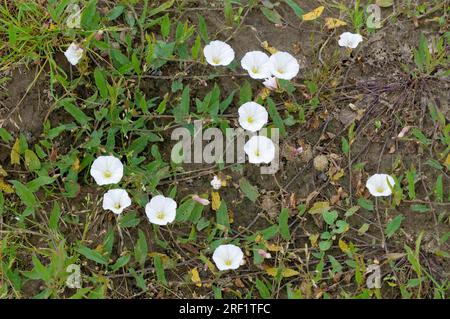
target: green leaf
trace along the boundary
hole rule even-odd
[[[250,83],[246,80],[245,80],[244,84],[241,86],[239,94],[239,105],[241,105],[252,100],[252,91]]]
[[[256,284],[256,288],[257,288],[260,295],[263,299],[267,299],[271,298],[271,294],[265,283],[259,279],[256,279],[255,286]]]
[[[28,207],[33,208],[38,204],[36,198],[32,192],[24,185],[21,182],[14,180],[10,182],[14,185],[17,194],[21,200],[23,204],[24,204]]]
[[[122,228],[128,228],[137,226],[139,224],[140,220],[135,212],[130,212],[132,213],[125,214],[120,216],[119,221],[119,226]]]
[[[284,121],[282,119],[277,109],[275,104],[272,99],[269,96],[267,99],[267,104],[268,112],[276,128],[278,128],[280,132],[280,136],[285,136],[286,132]]]
[[[13,138],[11,134],[5,129],[0,127],[0,137],[3,141],[3,142],[7,143],[11,142]]]
[[[396,231],[400,228],[402,220],[404,219],[404,216],[401,214],[399,214],[390,221],[387,225],[385,231],[386,237],[389,238],[393,236]]]
[[[289,227],[288,221],[289,215],[289,211],[287,208],[283,208],[279,216],[278,222],[279,226],[279,230],[281,235],[284,240],[290,240],[291,237]]]
[[[58,224],[61,214],[61,210],[59,205],[57,201],[56,201],[53,206],[52,212],[51,212],[49,220],[49,228],[54,231],[58,231]]]
[[[278,12],[274,9],[272,9],[272,10],[265,7],[261,7],[260,9],[263,14],[267,19],[275,24],[282,24],[282,18]]]
[[[26,184],[27,188],[32,192],[34,193],[40,189],[43,186],[51,184],[56,180],[48,176],[40,176],[33,180],[32,180]]]
[[[416,198],[415,187],[416,171],[414,167],[413,166],[406,172],[406,176],[408,183],[408,196],[409,198],[414,200]]]
[[[360,198],[358,200],[358,205],[363,208],[367,210],[372,211],[374,210],[374,205],[372,201],[368,199]]]
[[[159,255],[155,254],[157,255],[154,255],[153,260],[155,268],[158,281],[164,285],[168,284],[167,283],[167,281],[165,275],[162,261]]]
[[[436,180],[434,191],[434,192],[436,196],[436,200],[439,202],[443,202],[444,198],[443,183],[443,176],[441,175],[439,175]]]
[[[196,203],[194,200],[190,199],[188,199],[179,206],[176,211],[176,221],[179,222],[184,222],[188,220],[194,208]]]
[[[411,206],[411,210],[415,212],[424,213],[431,211],[429,210],[431,209],[427,206],[422,204],[415,204]]]
[[[80,246],[77,250],[78,252],[88,259],[100,264],[104,265],[108,265],[108,261],[107,258],[97,251],[95,250],[93,250],[85,246],[81,245]]]
[[[181,101],[178,106],[177,106],[173,108],[173,112],[175,119],[176,123],[181,123],[185,121],[186,117],[189,115],[190,103],[190,90],[189,86],[185,86],[185,88],[183,89]]]
[[[84,126],[85,125],[89,122],[91,118],[84,114],[82,110],[71,102],[67,100],[61,100],[60,103],[69,114],[80,124]]]
[[[331,248],[332,242],[333,241],[320,241],[319,243],[319,247],[321,251],[326,251]]]
[[[24,151],[25,165],[28,167],[29,171],[36,171],[40,169],[41,168],[41,164],[39,159],[35,153],[31,150],[28,149]]]
[[[97,1],[95,0],[91,0],[85,7],[82,12],[81,17],[81,25],[83,29],[88,30],[96,30],[99,24],[100,18],[99,14],[97,11]]]
[[[125,8],[124,6],[120,5],[119,5],[110,10],[106,17],[110,21],[112,21],[118,18],[123,12]]]
[[[293,0],[284,0],[285,3],[294,11],[298,18],[299,17],[302,21],[302,15],[303,17],[304,12],[297,3]]]
[[[206,44],[209,43],[209,39],[208,35],[207,26],[204,17],[201,15],[199,14],[197,15],[198,19],[198,31],[201,38]]]
[[[192,59],[195,60],[199,57],[199,55],[201,47],[201,40],[200,36],[197,36],[193,46],[192,47],[191,51]]]
[[[259,196],[259,193],[257,189],[257,188],[250,184],[250,183],[247,179],[243,178],[242,177],[239,181],[239,185],[241,190],[245,195],[245,196],[253,202],[257,202],[256,201]]]
[[[230,226],[229,221],[228,211],[227,206],[224,200],[221,200],[221,202],[218,210],[217,211],[216,217],[217,219],[217,224],[221,226],[226,229],[229,229]]]
[[[111,270],[114,271],[115,271],[123,267],[128,263],[131,258],[132,257],[128,254],[126,255],[124,255],[118,258],[116,262],[112,265],[111,266]]]
[[[147,18],[151,17],[168,9],[171,8],[174,2],[174,0],[169,0],[171,1],[166,1],[158,7],[154,9],[153,9],[148,13]]]
[[[136,260],[143,269],[144,266],[147,258],[148,250],[147,240],[145,234],[141,231],[143,230],[139,230],[138,235],[138,239],[134,248],[134,255]]]
[[[100,95],[103,99],[107,99],[108,97],[108,90],[107,86],[108,84],[104,74],[104,71],[98,67],[94,70],[94,77],[97,88],[99,89]]]
[[[334,211],[326,211],[322,212],[322,215],[325,222],[329,225],[333,225],[338,216],[338,212],[333,210]]]
[[[350,150],[350,146],[348,141],[345,137],[341,137],[341,147],[342,151],[344,154],[348,154]]]
[[[170,28],[171,24],[170,19],[168,14],[167,14],[163,16],[160,22],[161,33],[164,38],[166,38],[169,36],[170,32]]]

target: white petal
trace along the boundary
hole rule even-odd
[[[245,54],[241,61],[241,65],[243,69],[247,70],[250,76],[255,79],[263,79],[271,76],[271,71],[270,66],[269,59],[268,55],[263,52],[259,51],[250,51]]]
[[[265,87],[271,90],[277,90],[278,88],[278,83],[276,77],[270,77],[266,79],[265,80],[263,83]]]
[[[123,165],[119,159],[112,156],[100,156],[96,159],[95,159],[91,167],[90,173],[98,185],[116,184],[122,179],[123,175]],[[105,177],[105,173],[107,174]]]
[[[237,269],[240,266],[244,256],[242,250],[238,247],[234,245],[229,244],[227,245],[221,245],[217,247],[213,254],[213,260],[219,270]]]
[[[234,59],[235,55],[234,51],[231,46],[221,41],[212,41],[207,45],[205,46],[203,51],[206,61],[211,65],[216,66],[220,65],[225,66],[230,64]]]
[[[293,78],[298,74],[300,67],[297,60],[293,56],[286,52],[277,52],[270,57],[270,61],[271,73],[276,77],[282,79],[289,80]]]
[[[210,183],[213,189],[217,190],[221,188],[222,184],[222,181],[216,176],[214,176]]]
[[[267,164],[271,162],[275,157],[275,146],[271,139],[264,136],[252,136],[249,140],[244,146],[244,151],[249,158],[249,162],[255,164],[265,163]]]
[[[241,127],[249,131],[254,132],[259,131],[268,121],[268,114],[265,108],[257,103],[253,102],[247,102],[242,105],[238,110],[239,116],[238,120]]]
[[[356,48],[359,44],[359,43],[363,41],[363,39],[361,35],[359,34],[354,34],[349,32],[345,32],[341,34],[339,39],[338,44],[343,47],[347,47],[352,49]]]
[[[376,197],[383,196],[390,196],[392,193],[391,187],[395,186],[395,182],[394,178],[389,175],[385,174],[375,174],[368,178],[368,179],[366,183],[367,188],[371,194],[372,195]]]
[[[146,204],[145,211],[147,216],[150,222],[155,224],[162,225],[167,225],[175,220],[177,204],[173,199],[159,195],[157,195],[150,200],[150,202]],[[163,218],[160,218],[162,214]]]
[[[125,208],[129,207],[131,204],[131,200],[128,195],[128,194],[125,190],[121,189],[112,189],[110,190],[104,194],[103,199],[103,209],[113,211],[113,213],[117,214],[121,214]]]
[[[73,65],[76,65],[82,57],[84,50],[75,43],[71,43],[67,50],[66,50],[64,54],[69,62],[70,63]]]

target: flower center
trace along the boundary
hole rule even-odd
[[[216,57],[215,56],[212,60],[214,64],[219,64],[220,62],[220,58]]]
[[[254,118],[251,116],[250,115],[247,119],[248,123],[250,123],[250,124],[254,122]]]
[[[227,266],[231,266],[232,265],[232,261],[229,259],[228,258],[225,262],[226,267]]]
[[[114,206],[115,209],[120,209],[121,208],[121,204],[120,203],[116,203]]]
[[[280,75],[281,74],[285,73],[285,70],[281,68],[277,69],[277,71]]]
[[[384,188],[380,186],[376,188],[376,192],[381,193],[385,192],[384,191]]]
[[[259,157],[261,154],[260,155],[260,151],[258,148],[255,152],[255,156]]]
[[[158,218],[156,219],[163,220],[165,217],[165,213],[161,211],[159,212],[158,212],[156,216]]]
[[[105,171],[103,175],[104,175],[105,178],[111,178],[112,177],[112,173],[111,172],[107,170],[108,171]]]
[[[259,69],[257,67],[253,67],[252,70],[253,73],[255,74],[259,73]]]

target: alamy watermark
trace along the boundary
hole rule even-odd
[[[186,128],[176,128],[171,135],[171,140],[178,141],[172,149],[171,154],[171,159],[175,164],[187,163],[202,164],[223,163],[227,164],[240,163],[245,163],[246,159],[244,148],[245,143],[253,136],[264,136],[271,139],[275,147],[275,158],[268,164],[262,164],[260,170],[261,174],[273,174],[277,172],[279,168],[279,128],[273,128],[269,129],[265,128],[256,133],[246,131],[241,128],[225,128],[225,137],[222,130],[218,128],[208,128],[203,131],[203,123],[200,119],[194,122],[194,128],[193,132]]]

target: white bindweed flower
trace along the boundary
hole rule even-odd
[[[344,47],[350,48],[351,49],[355,49],[363,39],[361,35],[348,32],[345,32],[341,34],[338,42],[339,46]]]
[[[171,198],[162,196],[163,195],[157,195],[151,199],[149,203],[148,202],[145,208],[145,211],[148,218],[151,223],[159,225],[166,225],[173,222],[176,216],[177,203]]]
[[[83,55],[84,50],[75,43],[71,43],[67,50],[63,53],[66,57],[70,64],[75,65],[79,62]]]
[[[90,170],[90,173],[98,185],[116,184],[120,181],[123,176],[123,165],[119,159],[112,156],[99,156],[93,163]]]
[[[298,74],[300,67],[298,62],[296,58],[295,58],[290,54],[286,52],[277,52],[270,57],[270,62],[271,72],[275,77],[280,79],[289,80],[293,78]]]
[[[131,205],[131,200],[127,192],[123,189],[111,189],[104,194],[103,199],[103,209],[107,210],[111,210],[113,213],[118,215],[122,213],[123,210]]]
[[[250,77],[254,79],[263,79],[267,78],[271,76],[271,72],[269,60],[269,56],[263,52],[259,51],[252,51],[246,53],[242,59],[241,64],[242,68],[248,71]]]
[[[368,178],[368,179],[366,183],[367,188],[371,194],[372,195],[376,197],[383,196],[390,196],[392,193],[391,187],[395,186],[395,182],[394,178],[389,175],[385,174],[375,174]]]
[[[241,249],[237,246],[230,244],[225,245],[221,245],[216,248],[214,252],[212,257],[217,267],[220,271],[239,268],[239,267],[243,261],[244,255]]]
[[[211,65],[216,66],[226,66],[230,64],[234,59],[235,55],[234,51],[231,46],[224,42],[215,40],[217,41],[212,41],[207,45],[204,48],[203,52],[207,62]]]
[[[238,120],[241,127],[248,131],[255,132],[259,131],[268,121],[268,113],[264,107],[257,103],[253,102],[248,102],[240,106],[238,110],[239,116]]]
[[[81,26],[81,10],[78,4],[69,4],[67,7],[66,11],[70,13],[66,21],[66,24],[68,28],[80,28]]]
[[[271,162],[275,157],[275,145],[271,139],[264,136],[252,136],[249,140],[244,146],[244,151],[249,158],[249,162],[255,164],[265,163],[267,164]]]
[[[264,86],[270,90],[277,90],[278,88],[278,82],[276,78],[277,77],[270,77],[266,79],[265,80],[263,83]]]
[[[215,174],[214,176],[210,183],[213,189],[217,190],[221,188],[222,186],[222,182]]]

